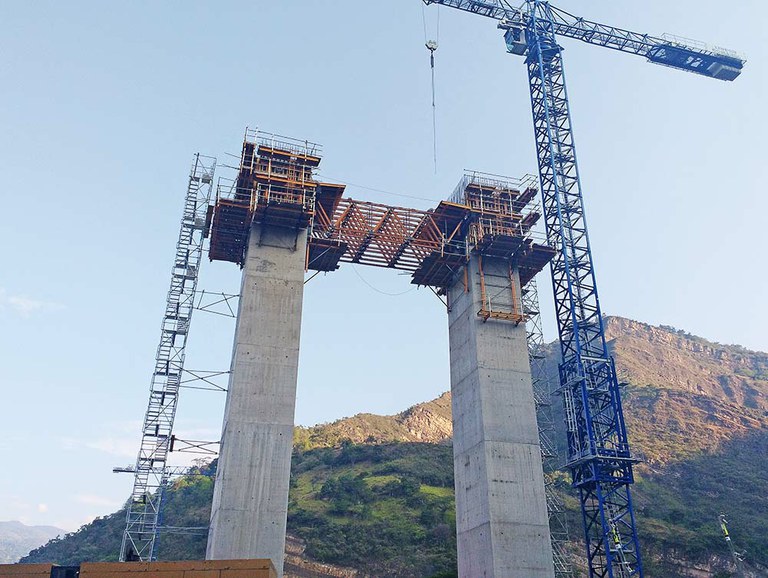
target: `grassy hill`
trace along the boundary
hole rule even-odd
[[[736,546],[747,550],[751,576],[768,575],[768,477],[765,466],[768,449],[768,354],[712,343],[669,327],[655,327],[619,318],[609,318],[606,327],[621,379],[625,382],[625,413],[635,453],[646,461],[638,466],[634,494],[648,578],[687,576],[722,578],[731,575],[727,548],[717,524],[717,515],[727,513]],[[450,394],[390,417],[364,414],[326,425],[296,429],[288,524],[291,536],[286,574],[300,578],[370,576],[423,577],[451,571],[455,564],[455,549],[450,432]],[[24,561],[53,561],[65,563],[116,557],[125,514],[119,513],[94,522],[72,535],[32,552]],[[212,489],[210,477],[192,476],[178,480],[167,496],[164,523],[170,526],[206,526]],[[169,535],[162,538],[161,555],[167,559],[202,558],[205,537]],[[570,512],[574,552],[580,556],[578,508],[563,474],[553,473]]]

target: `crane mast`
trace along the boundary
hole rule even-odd
[[[427,4],[441,4],[501,21],[508,52],[524,57],[528,75],[540,181],[548,242],[560,249],[550,264],[562,360],[559,367],[560,389],[564,401],[568,447],[568,463],[573,485],[579,493],[590,578],[642,578],[643,571],[630,488],[635,460],[631,454],[623,414],[620,389],[613,360],[607,347],[586,223],[562,55],[557,35],[645,57],[652,62],[722,80],[733,80],[740,74],[745,61],[735,53],[669,37],[654,37],[592,22],[572,15],[540,0],[529,0],[519,9],[502,0],[423,0]]]
[[[528,51],[526,62],[528,71],[546,228],[548,240],[560,249],[552,261],[551,266],[561,350],[560,379],[561,390],[568,402],[568,420],[577,426],[568,434],[568,461],[574,485],[578,490],[583,517],[589,566],[594,576],[625,577],[643,574],[629,486],[633,480],[631,455],[621,408],[619,388],[612,360],[607,350],[586,224],[562,60],[562,50],[556,41],[548,5],[536,5],[526,32]]]

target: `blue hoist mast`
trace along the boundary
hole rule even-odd
[[[562,59],[562,49],[557,42],[557,35],[646,57],[648,61],[722,80],[734,80],[740,73],[746,61],[734,52],[668,36],[654,37],[592,22],[572,15],[541,0],[527,0],[519,9],[502,0],[423,0],[427,4],[444,5],[498,20],[509,52],[526,58],[547,238],[560,249],[551,266],[562,359],[560,366],[560,390],[564,399],[568,445],[568,463],[574,486],[579,492],[590,577],[626,578],[643,575],[643,571],[630,489],[635,460],[631,454],[623,415],[620,391],[613,360],[607,348],[587,230]]]

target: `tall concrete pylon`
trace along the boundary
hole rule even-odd
[[[496,309],[521,313],[519,277],[507,260],[486,258],[473,253],[466,267],[466,275],[458,275],[448,292],[449,316],[450,368],[452,398],[458,562],[459,578],[554,578],[554,570],[540,448],[526,337],[525,323],[477,315],[492,297]]]
[[[215,483],[206,560],[270,558],[281,578],[283,567],[297,379],[307,234],[306,229],[294,230],[255,224],[251,230],[243,267],[242,282],[219,460]]]

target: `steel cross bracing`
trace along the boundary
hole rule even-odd
[[[551,265],[562,358],[560,381],[565,410],[569,466],[580,497],[590,577],[616,577],[643,576],[629,484],[633,481],[632,463],[614,365],[607,349],[586,225],[562,59],[562,49],[557,43],[557,35],[645,57],[652,62],[722,80],[733,80],[741,73],[745,60],[733,52],[671,37],[654,37],[592,22],[572,15],[540,0],[527,0],[520,9],[503,0],[424,0],[499,20],[509,52],[525,57],[529,80],[540,179],[548,242],[560,248]]]
[[[196,154],[191,168],[171,279],[151,383],[148,407],[143,424],[141,445],[135,466],[134,484],[127,510],[126,525],[121,546],[120,561],[135,560],[147,561],[155,559],[157,534],[163,490],[173,470],[167,467],[168,454],[171,450],[173,426],[182,379],[186,345],[203,249],[206,215],[211,195],[216,159]]]
[[[545,360],[546,354],[540,312],[536,278],[529,281],[523,289],[522,302],[526,321],[527,341],[536,409],[539,438],[541,448],[542,462],[545,466],[545,491],[553,556],[553,563],[556,578],[574,578],[573,569],[568,557],[567,547],[569,540],[569,535],[565,513],[565,507],[555,491],[552,478],[546,472],[556,470],[559,466],[556,445],[553,440],[554,428],[554,421],[552,416],[550,382]]]

